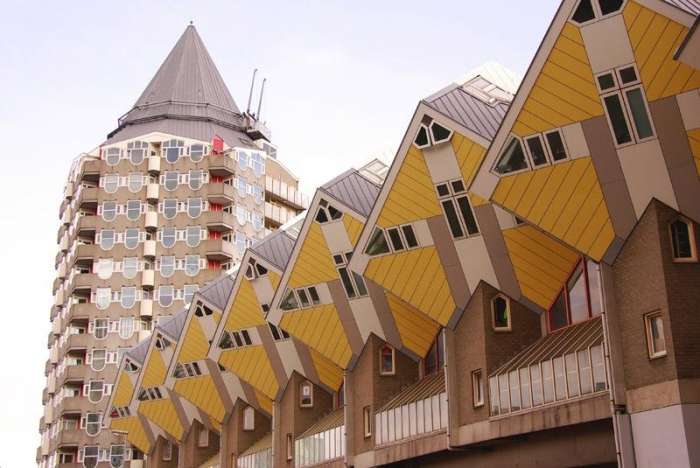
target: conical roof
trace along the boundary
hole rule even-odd
[[[243,117],[214,63],[195,27],[189,24],[152,79],[129,112],[119,119],[119,127],[109,135],[110,141],[118,133],[130,126],[144,124],[148,127],[161,126],[163,120],[181,121],[178,126],[182,127],[183,121],[205,122],[240,131],[243,127]]]

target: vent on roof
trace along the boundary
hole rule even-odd
[[[500,101],[501,102],[509,102],[513,99],[513,95],[479,75],[466,82],[463,87],[466,91],[485,102],[493,105]]]
[[[379,185],[382,185],[388,173],[389,166],[385,164],[380,160],[375,158],[371,161],[359,169],[358,172],[365,177],[371,181]]]

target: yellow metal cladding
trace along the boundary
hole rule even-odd
[[[506,247],[515,270],[516,277],[523,295],[541,307],[548,308],[553,302],[579,259],[579,255],[576,252],[531,226],[524,225],[503,231]]]
[[[309,349],[312,361],[321,382],[330,388],[337,391],[340,387],[343,381],[343,375],[341,369],[335,365],[313,348],[307,348]]]
[[[421,150],[411,146],[407,153],[402,165],[383,205],[376,224],[382,227],[389,227],[421,219],[425,219],[441,214],[442,212],[437,200],[434,187]]]
[[[512,131],[521,136],[530,135],[602,115],[603,111],[587,54],[579,29],[570,23],[566,23],[557,39],[518,116]]]
[[[272,400],[262,393],[256,389],[254,389],[257,401],[260,407],[269,414],[272,414]]]
[[[151,444],[141,421],[137,416],[128,416],[130,417],[119,418],[115,418],[111,420],[110,428],[115,431],[127,433],[127,439],[131,444],[135,446],[144,453],[149,453],[151,449]]]
[[[281,277],[280,276],[277,272],[270,270],[268,270],[268,275],[267,275],[271,283],[274,290],[278,288]]]
[[[309,346],[314,348],[342,368],[346,368],[352,354],[348,340],[339,318],[338,312],[334,304],[326,304],[310,308],[284,312],[280,324],[282,328]]]
[[[455,132],[452,138],[451,143],[466,186],[469,187],[479,168],[486,152],[486,148],[476,143],[460,134]]]
[[[586,254],[599,261],[614,238],[614,233],[605,201],[590,156],[539,169],[501,178],[492,197],[495,202]]]
[[[455,303],[451,293],[447,279],[435,247],[431,246],[383,256],[371,259],[364,275],[442,325],[446,325],[454,311]]]
[[[229,313],[225,329],[229,331],[233,331],[265,324],[258,299],[254,289],[251,283],[247,278],[243,277],[241,280]]]
[[[218,422],[222,422],[225,415],[225,408],[212,377],[206,374],[201,376],[179,379],[175,383],[174,388],[175,392],[188,400]]]
[[[700,177],[700,129],[695,129],[687,132],[692,154],[693,154],[694,159],[698,175]]]
[[[182,363],[191,362],[201,360],[206,358],[209,350],[209,342],[197,318],[193,317],[190,321],[178,357],[177,362]]]
[[[145,401],[140,402],[138,412],[142,414],[148,419],[178,440],[182,440],[184,429],[178,417],[176,409],[172,400],[166,398],[161,400]]]
[[[624,9],[623,16],[648,100],[652,101],[700,87],[700,71],[673,59],[675,53],[687,34],[688,28],[631,0]]]
[[[288,285],[293,288],[327,282],[336,279],[338,275],[337,271],[332,261],[332,258],[319,224],[312,221],[310,227],[302,245],[289,277]]]
[[[419,356],[424,357],[427,353],[435,338],[440,328],[440,325],[414,309],[393,294],[387,293],[388,304],[401,337],[404,346]]]
[[[352,216],[347,213],[345,213],[342,220],[346,231],[348,235],[351,245],[355,246],[364,225],[364,223],[356,219]]]
[[[255,345],[238,349],[228,350],[224,350],[219,358],[219,362],[226,368],[251,385],[262,392],[269,398],[275,398],[279,386],[267,353],[262,345]]]
[[[167,375],[167,369],[163,359],[159,351],[153,349],[145,369],[144,370],[144,376],[142,380],[141,387],[146,388],[161,385],[164,383]]]
[[[116,384],[115,395],[113,401],[113,406],[118,407],[128,406],[130,402],[133,395],[134,389],[133,385],[129,376],[122,370],[119,374],[118,380]]]

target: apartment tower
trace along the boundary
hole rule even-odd
[[[278,160],[268,129],[254,113],[239,110],[194,26],[189,25],[132,108],[118,120],[118,125],[96,149],[80,155],[71,166],[59,211],[58,246],[48,340],[49,357],[44,368],[47,381],[42,397],[44,412],[40,422],[41,443],[35,459],[41,467],[74,466],[85,456],[103,463],[142,458],[138,450],[117,441],[108,429],[102,429],[102,415],[123,353],[151,333],[152,327],[187,304],[198,289],[234,265],[252,243],[304,210],[308,201],[298,192],[298,179]]]

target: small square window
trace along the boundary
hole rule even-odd
[[[442,197],[446,196],[450,194],[449,188],[448,188],[447,184],[438,184],[436,188],[439,196]]]
[[[651,359],[659,358],[667,355],[662,315],[659,311],[645,315],[645,324],[647,340],[648,354]]]
[[[293,459],[293,438],[292,434],[288,433],[286,436],[286,452],[287,460],[290,461]]]
[[[397,228],[392,228],[388,230],[389,237],[391,241],[393,250],[398,251],[404,250],[404,246],[399,232]]]
[[[597,77],[600,90],[603,91],[616,87],[615,81],[612,73],[607,73]]]
[[[418,242],[413,229],[412,225],[403,225],[402,229],[408,248],[414,248],[418,246]]]
[[[564,143],[560,131],[553,131],[545,135],[553,161],[559,161],[567,159],[568,157]]]
[[[304,408],[308,408],[313,407],[313,386],[310,382],[306,381],[300,384],[300,407]]]
[[[395,375],[395,352],[394,348],[388,345],[385,345],[380,348],[379,362],[380,366],[380,375]]]
[[[620,80],[623,85],[631,84],[638,81],[637,73],[633,65],[629,67],[623,68],[619,70],[619,74]]]
[[[474,408],[483,406],[484,404],[483,374],[481,369],[472,372],[473,401]]]

